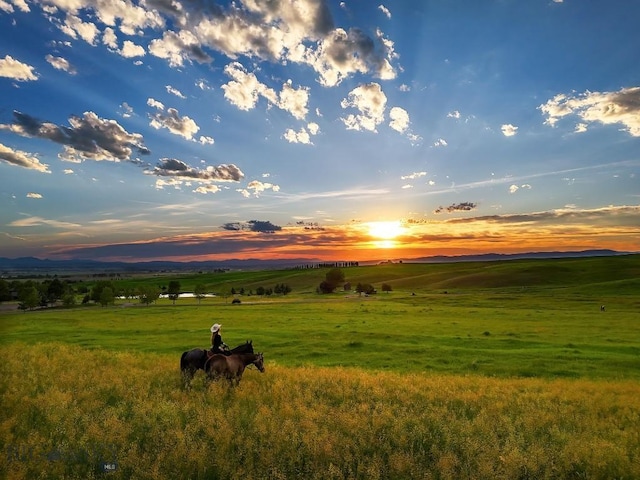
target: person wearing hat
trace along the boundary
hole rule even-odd
[[[211,351],[214,353],[218,353],[227,355],[230,354],[230,350],[228,346],[223,342],[221,335],[221,324],[215,323],[211,328],[211,344],[212,346]]]

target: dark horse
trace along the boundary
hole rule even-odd
[[[265,373],[263,353],[253,354],[233,354],[228,356],[219,354],[213,355],[207,362],[205,369],[209,378],[215,380],[222,378],[226,378],[231,386],[238,385],[245,369],[248,365],[252,364],[256,366],[260,372]]]
[[[186,385],[190,381],[198,370],[205,370],[205,365],[210,354],[210,350],[198,349],[193,349],[182,354],[180,361],[180,367],[182,376]],[[230,350],[230,354],[240,354],[253,353],[253,348],[252,341],[247,341],[244,343]]]

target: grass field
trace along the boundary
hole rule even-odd
[[[229,298],[163,301],[149,307],[124,301],[115,306],[0,313],[1,478],[266,478],[373,478],[494,479],[640,478],[640,341],[639,256],[618,258],[452,265],[390,265],[344,269],[349,282],[391,283],[394,291],[363,298],[347,291],[319,297],[312,287],[323,279],[323,272],[244,272],[206,277],[212,288],[248,288],[279,282],[291,284],[295,291],[285,297],[244,296],[240,305],[232,305]],[[208,382],[198,373],[190,391],[183,388],[178,370],[179,355],[186,349],[208,346],[210,324],[223,323],[223,339],[232,346],[250,339],[265,356],[267,373],[248,369],[238,389]],[[185,290],[191,280],[180,277]]]

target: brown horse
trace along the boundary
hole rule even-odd
[[[227,356],[219,354],[213,355],[207,362],[205,369],[209,378],[215,380],[222,378],[226,378],[231,386],[238,385],[245,369],[248,365],[252,364],[256,366],[260,372],[265,373],[263,353],[253,354],[234,354]]]
[[[198,369],[205,370],[205,366],[210,352],[208,350],[200,349],[193,349],[182,354],[180,362],[180,366],[182,377],[186,387],[189,383]],[[253,348],[252,341],[246,341],[245,343],[231,349],[231,353],[253,353]]]

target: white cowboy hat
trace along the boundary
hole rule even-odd
[[[222,325],[216,323],[216,324],[213,325],[210,330],[211,330],[212,333],[215,333],[220,330],[220,329]]]

